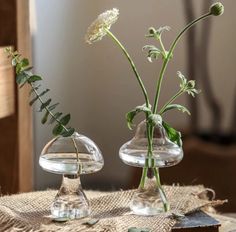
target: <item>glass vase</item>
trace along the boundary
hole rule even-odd
[[[56,220],[61,221],[69,219],[80,218],[88,216],[90,212],[89,203],[82,189],[80,181],[80,176],[86,174],[94,173],[102,169],[104,162],[103,157],[98,147],[92,140],[85,136],[75,132],[74,134],[68,137],[59,136],[48,142],[42,151],[39,160],[40,166],[46,171],[57,174],[63,175],[62,184],[52,204],[51,209],[52,217]]]
[[[153,128],[152,149],[151,155],[148,155],[149,147],[147,132],[147,125],[146,121],[142,121],[136,128],[135,136],[129,141],[121,146],[119,153],[120,157],[125,164],[132,166],[143,168],[142,177],[140,181],[140,184],[137,190],[134,194],[132,199],[130,203],[130,208],[134,214],[140,215],[144,215],[149,216],[158,214],[161,212],[169,210],[168,200],[164,191],[161,185],[159,173],[159,169],[172,166],[178,164],[182,160],[183,156],[183,152],[182,147],[180,147],[169,139],[163,126],[161,125],[157,125]]]

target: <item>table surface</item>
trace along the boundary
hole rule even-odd
[[[236,214],[221,215],[219,214],[209,214],[213,217],[219,221],[220,221],[221,225],[220,230],[218,231],[223,232],[236,232]]]

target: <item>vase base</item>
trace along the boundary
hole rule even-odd
[[[76,201],[69,201],[61,200],[61,199],[54,202],[53,203],[51,207],[51,214],[53,218],[60,219],[60,218],[65,219],[63,218],[72,219],[76,219],[85,217],[89,215],[90,213],[90,209],[88,205],[86,204],[82,204]]]
[[[143,189],[141,188],[136,191],[133,196],[130,203],[130,208],[134,214],[138,215],[147,216],[152,216],[157,215],[164,212],[163,204],[161,199],[160,196],[159,192],[157,188],[153,186],[149,186],[148,188]]]
[[[134,206],[130,206],[131,211],[132,209],[133,214],[143,216],[153,216],[158,215],[164,212],[165,211],[161,208],[156,208],[144,207]]]

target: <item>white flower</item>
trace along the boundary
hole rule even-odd
[[[90,25],[88,29],[85,37],[85,41],[90,44],[91,44],[94,42],[101,40],[107,33],[105,29],[110,29],[111,25],[115,23],[117,21],[119,13],[119,10],[115,8],[111,9],[113,10],[109,10],[99,15],[97,19]]]

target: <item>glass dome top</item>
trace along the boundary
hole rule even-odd
[[[154,163],[155,167],[166,167],[175,165],[181,161],[183,157],[183,149],[171,141],[169,139],[163,126],[159,125],[154,128],[153,145],[153,155]],[[120,147],[119,154],[123,162],[129,165],[139,167],[144,167],[146,158],[147,158],[148,144],[146,126],[146,121],[142,121],[137,127],[135,135],[132,139]]]
[[[42,168],[47,171],[58,174],[87,174],[92,173],[98,171],[102,168],[104,164],[103,157],[100,150],[97,146],[92,140],[85,136],[79,134],[75,132],[74,134],[69,137],[58,136],[47,143],[43,149],[40,156],[39,163]]]

